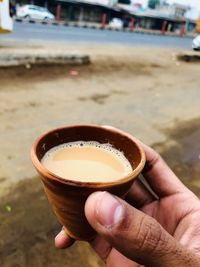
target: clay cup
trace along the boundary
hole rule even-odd
[[[143,150],[137,140],[131,135],[121,130],[108,126],[86,125],[75,125],[54,129],[40,136],[34,143],[31,150],[31,158],[34,166],[40,175],[42,180],[45,192],[49,201],[58,220],[65,228],[69,236],[78,240],[90,240],[95,236],[95,232],[87,221],[84,212],[84,205],[89,195],[96,191],[107,191],[118,196],[123,198],[126,194],[131,186],[134,180],[141,172],[145,164],[145,155]],[[108,143],[118,150],[123,152],[125,156],[129,161],[133,169],[133,171],[127,176],[113,182],[83,182],[68,180],[62,178],[49,171],[41,164],[41,160],[46,152],[50,149],[58,145],[76,141],[96,141],[103,144]]]

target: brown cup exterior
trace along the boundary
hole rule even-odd
[[[95,232],[86,219],[84,212],[84,207],[86,200],[91,193],[98,191],[107,191],[120,197],[124,197],[128,191],[134,180],[141,172],[145,164],[145,155],[143,150],[137,140],[133,136],[118,129],[109,126],[87,125],[75,125],[54,129],[40,136],[33,145],[31,151],[31,158],[34,166],[40,175],[42,180],[47,197],[60,223],[65,227],[68,234],[73,238],[80,240],[90,240],[95,236]],[[41,159],[47,151],[56,146],[61,144],[76,141],[96,141],[103,144],[108,143],[117,149],[123,152],[125,156],[129,161],[132,166],[133,170],[129,175],[113,182],[104,183],[98,182],[82,182],[70,180],[70,176],[68,180],[67,180],[54,174],[46,169],[41,163]]]

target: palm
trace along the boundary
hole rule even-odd
[[[199,201],[192,193],[188,191],[189,192],[184,194],[180,193],[174,194],[170,196],[164,197],[159,200],[153,202],[142,207],[141,210],[150,216],[156,219],[163,227],[169,233],[173,236],[179,241],[183,239],[187,226],[189,226],[194,218],[194,216],[200,218],[200,213]]]

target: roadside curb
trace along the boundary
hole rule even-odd
[[[49,22],[37,20],[30,20],[18,18],[15,18],[14,20],[15,22],[24,23],[28,23],[32,24],[37,23],[35,24],[50,25],[59,26],[84,28],[95,29],[105,30],[112,31],[125,32],[134,33],[145,34],[161,36],[165,37],[166,36],[184,38],[193,38],[197,35],[193,34],[187,34],[183,36],[179,36],[181,35],[177,33],[173,33],[165,32],[164,34],[159,31],[155,30],[135,29],[123,28],[121,29],[107,26],[103,27],[102,26],[101,24],[93,23],[95,24],[89,23],[70,22],[64,21],[49,21]]]
[[[56,64],[65,65],[86,65],[91,63],[90,58],[88,55],[62,52],[62,53],[39,51],[34,54],[31,52],[21,53],[5,52],[6,53],[0,54],[0,68],[12,67],[19,66],[23,66],[23,65],[28,68],[32,65],[52,65]]]

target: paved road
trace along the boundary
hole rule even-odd
[[[28,23],[14,23],[14,30],[12,34],[1,36],[1,40],[5,41],[8,40],[12,41],[14,40],[19,41],[32,42],[36,41],[49,42],[76,42],[99,43],[116,43],[128,45],[143,46],[149,46],[172,47],[177,47],[186,49],[190,49],[192,39],[190,38],[173,37],[165,36],[159,36],[144,34],[125,32],[121,32],[105,30],[68,27],[59,25],[60,26],[52,25],[32,24]]]

